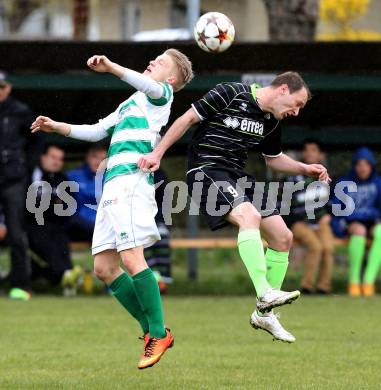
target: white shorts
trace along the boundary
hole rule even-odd
[[[155,216],[157,212],[157,205],[155,199],[155,191],[154,186],[148,183],[148,174],[141,171],[135,174],[118,176],[105,183],[100,203],[97,212],[92,245],[92,254],[94,255],[108,249],[116,249],[118,252],[140,246],[147,247],[152,245],[161,238],[155,222]]]

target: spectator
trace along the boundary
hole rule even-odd
[[[30,132],[30,126],[32,122],[32,113],[28,106],[14,99],[10,96],[12,88],[4,73],[0,73],[0,200],[2,204],[7,228],[7,241],[11,250],[11,269],[9,278],[11,286],[9,297],[13,299],[27,300],[31,297],[30,290],[30,263],[27,254],[27,242],[24,222],[28,162],[33,161],[38,153],[38,145],[35,141],[29,142]]]
[[[308,190],[308,185],[314,181],[315,179],[298,175],[289,177],[288,181],[298,182],[305,181],[304,189],[295,193],[292,198],[290,216],[284,218],[292,231],[295,239],[299,241],[307,250],[303,277],[301,283],[301,290],[305,293],[313,293],[315,281],[318,271],[319,271],[316,287],[316,292],[320,294],[329,294],[331,291],[331,284],[333,260],[333,235],[330,225],[331,217],[328,212],[328,205],[314,210],[315,219],[309,219],[306,210],[306,201],[324,197],[329,200],[329,191],[322,193],[325,190],[320,186],[318,195],[316,189]],[[305,141],[303,145],[302,156],[303,162],[309,164],[319,164],[323,162],[324,155],[320,141],[311,139]]]
[[[75,193],[74,196],[77,202],[77,208],[76,212],[71,218],[69,224],[69,229],[70,239],[73,241],[91,241],[95,223],[96,213],[96,209],[91,208],[86,206],[86,204],[95,205],[97,204],[95,191],[95,178],[97,170],[101,162],[106,159],[107,151],[103,145],[99,144],[93,144],[89,149],[86,155],[86,162],[80,167],[67,172],[68,179],[77,182],[79,185],[79,192]]]
[[[354,200],[355,208],[353,213],[346,217],[334,217],[332,221],[332,226],[336,235],[339,237],[349,236],[348,250],[349,266],[349,280],[348,291],[351,296],[358,296],[362,294],[365,296],[371,296],[375,294],[375,289],[374,285],[381,262],[381,224],[379,223],[381,202],[381,178],[376,171],[376,161],[372,152],[367,147],[362,147],[355,152],[352,159],[352,169],[348,174],[340,178],[339,181],[352,181],[356,183],[358,191],[346,193]],[[367,243],[367,237],[373,238],[369,251],[367,265],[366,265],[362,284],[361,272]],[[335,197],[332,204],[342,204],[342,202]]]
[[[1,248],[6,244],[5,241],[7,233],[7,229],[5,223],[5,217],[3,213],[1,203],[0,206],[0,248]],[[7,279],[8,273],[0,267],[0,282],[2,282]]]
[[[40,164],[34,170],[32,176],[32,181],[33,185],[38,186],[37,197],[37,204],[41,203],[42,196],[45,189],[41,186],[42,182],[47,182],[51,187],[51,196],[49,206],[43,215],[44,219],[43,225],[38,224],[34,214],[28,213],[28,234],[31,251],[46,264],[42,265],[36,261],[32,261],[32,279],[36,279],[42,277],[48,280],[54,285],[61,283],[65,287],[74,288],[77,281],[80,275],[80,269],[77,267],[73,269],[70,257],[69,242],[65,224],[67,217],[57,215],[54,209],[55,204],[64,204],[62,198],[62,190],[58,186],[64,181],[69,180],[62,172],[64,161],[64,150],[58,146],[48,145],[45,150],[40,159]]]
[[[0,204],[0,242],[2,242],[5,240],[7,233],[7,228],[5,224],[5,218],[2,207]]]
[[[149,248],[145,249],[145,254],[148,266],[154,271],[158,282],[161,293],[165,292],[168,284],[172,283],[171,270],[171,262],[170,258],[171,252],[169,245],[170,236],[170,232],[164,221],[163,212],[164,193],[165,188],[168,183],[167,177],[162,169],[160,169],[154,172],[155,196],[158,209],[155,219],[161,238],[161,239]]]

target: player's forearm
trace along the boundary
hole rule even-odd
[[[185,134],[186,131],[192,126],[193,122],[191,118],[187,118],[184,114],[183,116],[177,119],[172,125],[155,149],[154,152],[161,158],[170,147]]]
[[[275,157],[265,157],[267,166],[273,170],[289,174],[305,174],[307,165],[303,163],[295,160],[284,154],[279,155],[281,156]]]
[[[133,70],[126,68],[112,62],[113,71],[111,72],[118,77],[123,81],[127,83],[139,91],[144,93],[150,97],[156,99],[160,98],[163,94],[163,86],[156,81],[147,76]]]
[[[65,136],[69,136],[70,132],[70,124],[62,122],[54,122],[54,132],[61,135]]]
[[[114,75],[119,78],[122,78],[124,74],[128,69],[116,63],[110,61],[108,68],[109,73],[113,74]]]

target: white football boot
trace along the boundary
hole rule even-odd
[[[280,290],[269,288],[265,292],[262,296],[257,298],[257,309],[262,313],[269,312],[275,307],[281,306],[285,304],[291,304],[294,300],[298,299],[300,295],[300,291],[296,290],[297,291],[287,292]]]
[[[261,329],[266,331],[272,335],[274,340],[279,340],[284,342],[291,343],[295,342],[295,337],[283,328],[278,319],[279,317],[279,313],[275,314],[271,311],[262,315],[259,315],[256,309],[252,314],[250,318],[250,323],[253,328],[257,329]]]

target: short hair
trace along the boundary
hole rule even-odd
[[[48,154],[48,153],[51,148],[55,148],[60,150],[65,153],[65,150],[61,145],[53,143],[49,143],[45,144],[42,151],[42,155],[44,155]]]
[[[178,79],[173,86],[175,92],[180,90],[188,83],[192,80],[194,76],[192,68],[192,64],[188,57],[182,53],[178,50],[173,48],[169,48],[164,53],[170,56],[174,60],[178,75]]]
[[[86,153],[103,151],[107,152],[108,149],[104,143],[101,142],[91,143],[90,145],[87,149]]]
[[[310,144],[314,144],[318,146],[319,150],[322,151],[324,150],[323,145],[321,141],[315,138],[305,138],[302,145],[303,149],[304,149],[306,145]]]
[[[291,94],[300,90],[303,88],[305,88],[307,92],[308,100],[312,99],[311,98],[311,93],[309,88],[299,73],[291,71],[290,71],[277,75],[270,85],[275,88],[285,84],[287,85]]]

